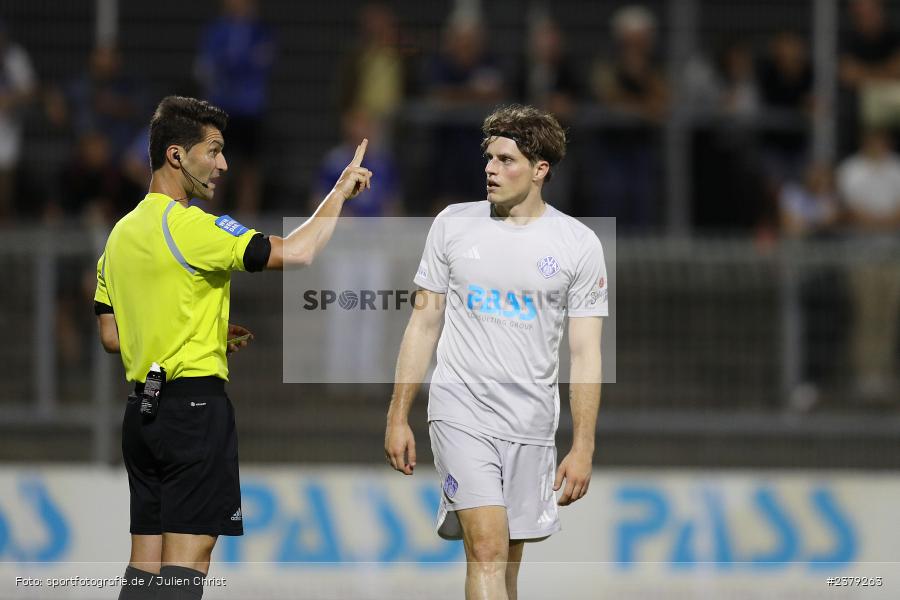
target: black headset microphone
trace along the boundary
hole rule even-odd
[[[203,182],[194,176],[182,165],[179,153],[177,151],[173,154],[175,159],[179,164],[182,171],[192,180],[197,182],[198,184],[207,189],[209,188],[208,184]]]

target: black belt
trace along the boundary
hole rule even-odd
[[[204,376],[202,377],[189,377],[179,378],[165,383],[163,391],[163,395],[178,396],[214,396],[225,395],[225,380],[215,376]],[[144,383],[136,382],[134,388],[135,394],[139,396],[143,393]]]

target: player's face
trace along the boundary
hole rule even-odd
[[[531,189],[533,182],[535,167],[519,150],[515,141],[509,138],[501,137],[495,137],[489,144],[485,152],[486,165],[485,169],[487,198],[491,203],[513,205],[525,199]]]
[[[189,179],[186,183],[190,195],[207,201],[212,200],[216,186],[216,180],[228,167],[223,153],[224,145],[224,139],[222,134],[216,127],[206,126],[204,130],[204,139],[199,143],[195,144],[187,154],[187,159],[182,163],[199,182],[206,183],[208,187],[204,187],[195,181]],[[193,187],[189,184],[194,183]]]

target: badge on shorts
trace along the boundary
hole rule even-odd
[[[452,499],[455,495],[458,489],[458,483],[451,474],[448,474],[444,482],[443,486],[443,490],[446,496]]]
[[[538,261],[538,269],[543,276],[548,279],[552,277],[560,271],[560,266],[554,257],[550,256],[546,256]]]
[[[216,219],[215,224],[219,228],[236,237],[240,236],[247,232],[249,229],[228,215],[222,215]]]

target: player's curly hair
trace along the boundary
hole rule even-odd
[[[551,166],[544,180],[550,181],[553,171],[552,167],[564,158],[566,151],[566,132],[553,115],[531,106],[513,104],[500,107],[485,119],[482,128],[485,137],[482,143],[482,150],[485,151],[494,137],[506,137],[514,140],[519,150],[532,164],[538,160],[546,160]]]
[[[164,165],[166,149],[173,144],[182,146],[187,150],[203,140],[203,126],[213,126],[223,133],[227,124],[228,116],[225,111],[203,100],[188,97],[168,96],[160,102],[150,122],[149,151],[151,170],[155,171]]]

